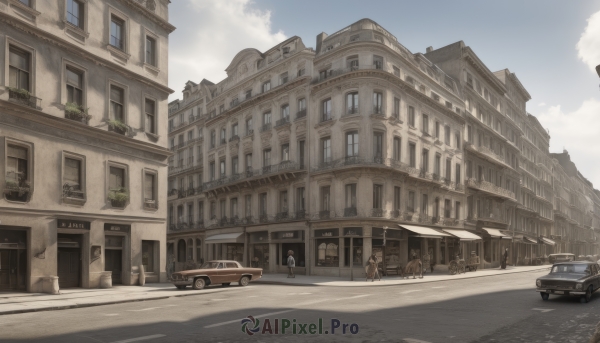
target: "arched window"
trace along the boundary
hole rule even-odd
[[[202,252],[202,243],[201,239],[196,239],[196,262],[199,263],[203,263]]]
[[[193,255],[193,241],[191,238],[187,240],[187,260],[194,260]]]
[[[185,240],[181,239],[180,239],[177,246],[177,251],[178,253],[177,258],[177,262],[185,262],[186,260],[186,245]]]

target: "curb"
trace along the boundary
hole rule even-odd
[[[171,298],[191,296],[213,294],[212,293],[196,293],[184,294],[168,296],[160,296],[147,298],[137,299],[128,299],[111,301],[98,303],[80,304],[69,305],[39,308],[23,309],[7,311],[1,311],[0,316],[4,315],[17,314],[36,312],[50,311],[72,309],[78,308],[93,307],[107,305],[136,302],[140,302],[154,300],[161,300]]]
[[[455,281],[460,280],[477,278],[498,276],[510,274],[520,273],[535,272],[549,269],[550,267],[531,270],[521,271],[515,271],[510,273],[506,273],[491,275],[474,275],[465,277],[458,279],[435,280],[431,280],[421,279],[416,282],[407,283],[387,284],[379,284],[373,283],[373,285],[352,285],[344,286],[336,285],[314,284],[316,283],[299,284],[289,283],[281,281],[277,281],[265,280],[266,281],[258,280],[252,282],[255,283],[277,285],[297,286],[302,287],[308,286],[331,287],[371,287],[375,285],[378,287],[405,286],[417,284],[438,282]],[[348,282],[354,282],[352,281],[345,281]]]

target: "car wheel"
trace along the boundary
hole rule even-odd
[[[549,293],[545,292],[540,292],[540,294],[543,300],[546,301],[549,299]]]
[[[249,284],[250,280],[251,279],[247,276],[244,276],[240,279],[239,284],[241,286],[247,286]]]
[[[230,286],[230,283],[224,283],[223,282],[222,287],[226,287]]]
[[[186,285],[177,285],[176,287],[178,288],[176,289],[183,290],[186,288]]]
[[[586,294],[580,298],[581,303],[587,303],[591,300],[592,294],[592,286],[591,286],[586,290]]]
[[[193,283],[192,288],[196,290],[200,290],[204,288],[206,283],[204,279],[202,278],[196,278]]]

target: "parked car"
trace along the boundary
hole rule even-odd
[[[581,303],[586,303],[590,301],[593,293],[600,288],[600,269],[597,263],[585,261],[576,261],[574,262],[567,262],[555,263],[552,267],[548,275],[541,277],[536,280],[536,291],[539,292],[543,300],[548,300],[550,294],[555,295],[561,295],[580,296]]]
[[[172,274],[172,283],[179,289],[185,289],[189,284],[194,289],[199,290],[208,285],[219,284],[227,286],[232,282],[237,282],[241,286],[247,286],[250,281],[254,281],[262,277],[263,268],[246,268],[241,266],[237,261],[225,260],[214,260],[206,262],[198,269],[181,271]]]
[[[560,253],[556,254],[552,254],[548,255],[549,263],[555,264],[553,263],[565,262],[574,261],[575,259],[575,255],[570,253]]]

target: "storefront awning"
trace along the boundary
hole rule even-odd
[[[538,241],[536,239],[526,236],[524,236],[523,239],[524,242],[527,243],[534,244],[538,244]]]
[[[452,236],[446,233],[431,228],[419,226],[407,225],[402,225],[398,224],[399,227],[405,229],[414,233],[413,237],[416,236],[416,237],[431,238],[437,238],[441,239],[443,237],[452,237]]]
[[[556,242],[550,239],[543,237],[541,237],[542,242],[545,244],[553,246],[557,243]]]
[[[505,234],[498,229],[492,228],[487,228],[483,227],[482,229],[488,233],[488,234],[494,238],[499,238],[510,239],[513,238],[509,235]]]
[[[207,244],[226,243],[244,243],[244,238],[243,233],[229,233],[225,234],[220,234],[212,236],[206,238],[205,241]]]
[[[457,237],[462,241],[468,241],[481,240],[482,238],[466,230],[460,229],[444,229],[442,230],[452,235]]]

